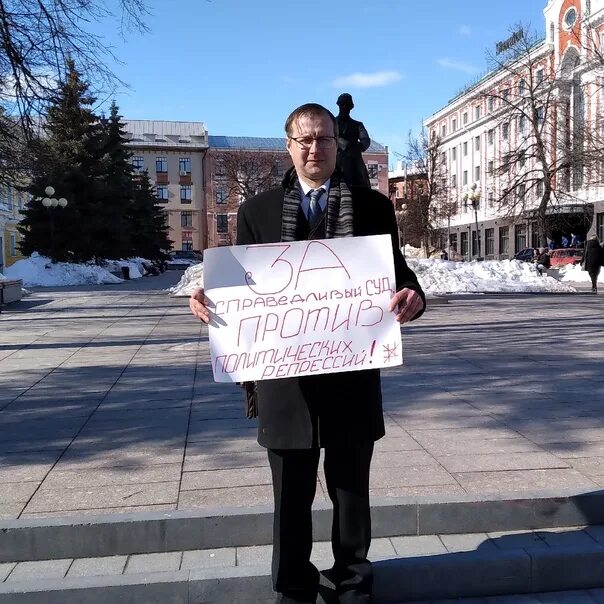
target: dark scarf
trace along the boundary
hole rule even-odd
[[[326,229],[326,238],[352,237],[354,235],[353,228],[353,209],[351,192],[337,171],[331,175],[327,206]],[[286,173],[282,184],[285,191],[284,196],[282,219],[281,241],[296,241],[297,224],[301,198],[298,176],[293,166]]]

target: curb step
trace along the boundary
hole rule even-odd
[[[396,550],[416,548],[404,556],[379,556],[385,544],[379,543],[374,556],[374,597],[376,603],[392,604],[412,601],[544,592],[604,587],[604,526],[581,529],[572,528],[550,531],[499,533],[490,537],[475,534],[398,538]],[[73,576],[69,573],[82,561],[53,560],[54,568],[47,562],[24,563],[13,565],[0,565],[0,572],[7,574],[7,566],[12,566],[0,588],[0,604],[63,604],[68,601],[83,604],[195,604],[217,603],[234,604],[260,604],[274,601],[270,577],[270,545],[247,552],[249,561],[259,560],[261,564],[202,567],[204,558],[209,561],[209,551],[197,551],[200,568],[182,568],[185,552],[179,552],[178,564],[174,566],[174,554],[157,554],[164,562],[164,567],[148,557],[134,556],[131,567],[142,572],[120,574],[119,568],[113,575]],[[334,601],[333,587],[326,573],[322,578],[321,596],[317,601],[329,604]],[[87,559],[84,566],[92,573],[103,567],[104,559]],[[314,561],[323,572],[331,566],[331,560],[319,555]],[[327,551],[328,543],[317,544],[318,553]],[[141,558],[146,558],[148,569],[142,569]],[[440,554],[435,546],[439,541],[444,552]],[[216,558],[221,559],[220,552],[213,549]],[[130,559],[121,563],[127,570]],[[57,577],[57,573],[67,573],[66,578]],[[414,543],[412,539],[424,539]]]
[[[49,518],[0,521],[0,563],[68,558],[100,557],[105,556],[272,544],[272,506],[257,506],[246,508],[206,508],[200,511],[184,511]],[[583,493],[570,491],[565,494],[531,493],[492,496],[479,499],[471,495],[449,497],[393,498],[372,500],[372,533],[374,538],[398,536],[476,533],[604,524],[604,491]],[[313,526],[315,541],[330,541],[332,517],[330,503],[317,503],[313,509]]]

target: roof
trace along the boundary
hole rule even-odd
[[[267,150],[268,151],[286,151],[285,137],[281,138],[251,137],[225,136],[210,135],[208,138],[210,148],[225,149]],[[365,153],[387,153],[386,147],[372,140],[371,144]]]
[[[138,120],[129,120],[124,122],[124,129],[127,134],[129,144],[136,145],[148,145],[170,147],[207,147],[207,130],[202,122]]]

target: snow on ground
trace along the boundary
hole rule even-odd
[[[538,275],[533,264],[512,260],[499,261],[461,262],[444,261],[439,259],[418,259],[407,256],[408,264],[416,273],[424,291],[430,294],[493,293],[530,292],[576,292],[574,288],[551,277]],[[197,287],[203,287],[203,263],[186,270],[179,283],[168,291],[175,296],[187,296]]]
[[[168,289],[169,293],[174,296],[188,296],[198,287],[203,287],[203,262],[191,266],[187,269],[176,286]]]
[[[580,265],[567,265],[560,268],[560,280],[564,282],[585,283],[591,286],[591,279],[588,272],[584,270],[582,270]],[[597,282],[604,285],[604,270],[601,269]]]
[[[98,284],[121,283],[121,279],[110,273],[108,269],[92,264],[52,263],[50,259],[34,252],[31,257],[20,260],[4,270],[5,278],[10,279],[22,279],[25,286],[63,286],[87,284]],[[138,272],[135,263],[133,268]]]

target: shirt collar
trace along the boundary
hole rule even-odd
[[[327,193],[329,193],[330,181],[330,179],[328,179],[320,186],[322,187],[313,187],[308,184],[300,179],[299,180],[300,186],[302,191],[305,196],[309,195],[310,191],[317,188],[324,188]]]

